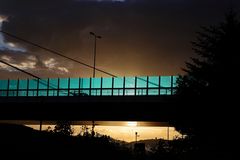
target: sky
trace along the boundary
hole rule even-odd
[[[144,127],[126,126],[96,126],[94,131],[102,135],[107,135],[117,140],[119,140],[127,142],[131,142],[135,141],[135,134],[137,131],[138,135],[138,136],[137,140],[158,139],[168,139],[168,128],[166,127],[161,127],[157,126],[153,127]],[[180,133],[176,131],[174,127],[169,127],[169,140],[172,140],[176,138],[180,138],[182,137]],[[76,126],[72,126],[73,131],[74,131],[73,135],[77,135],[82,134],[82,130],[83,126],[79,126],[75,125]],[[53,130],[55,126],[53,125],[43,125],[42,128],[44,130],[50,129]],[[39,130],[39,125],[27,125],[27,126],[37,130]],[[91,131],[91,126],[88,126],[89,130],[90,133]]]
[[[170,125],[166,122],[134,121],[95,121],[95,126],[94,131],[102,135],[106,135],[110,136],[115,139],[124,141],[129,142],[135,141],[135,133],[137,132],[138,137],[137,140],[156,139],[169,139],[170,140],[183,137],[179,132],[175,130],[175,128]],[[71,126],[74,132],[73,135],[77,135],[81,134],[82,135],[86,130],[86,126],[89,133],[91,133],[92,127],[92,121],[74,121]],[[40,128],[39,121],[15,120],[1,120],[0,123],[17,124],[23,125],[21,124],[23,124],[34,129],[39,130]],[[53,130],[55,126],[56,122],[52,121],[43,121],[42,124],[42,130]]]
[[[151,122],[137,122],[131,121],[127,122],[121,121],[117,122],[109,121],[108,122],[104,121],[100,121],[95,123],[96,125],[94,129],[94,131],[102,135],[106,135],[110,136],[115,139],[124,141],[128,142],[132,142],[136,140],[136,131],[137,133],[137,140],[158,139],[167,139],[172,140],[176,138],[180,138],[183,136],[178,132],[176,131],[174,127],[166,127],[166,125],[156,124],[160,122],[156,122],[152,124],[151,123]],[[92,127],[91,125],[82,125],[76,124],[71,126],[74,132],[73,131],[73,135],[77,135],[81,134],[81,135],[86,131],[86,127],[88,128],[88,132],[91,133]],[[55,126],[56,125],[50,124],[45,124],[42,126],[42,130],[53,130]],[[27,126],[37,130],[39,130],[40,126],[36,124],[33,124],[29,125],[29,124],[25,126]]]
[[[226,12],[232,8],[238,12],[240,8],[240,1],[236,0],[20,0],[0,0],[0,29],[40,45],[62,53],[64,55],[93,66],[94,38],[88,32],[93,32],[103,37],[97,41],[96,67],[117,76],[135,76],[158,75],[175,75],[184,73],[181,69],[191,56],[196,56],[192,50],[190,42],[195,40],[196,32],[203,26],[214,25],[223,20]],[[34,74],[41,78],[52,77],[88,77],[92,76],[93,69],[87,67],[68,60],[0,33],[0,59],[22,69]],[[13,78],[26,78],[28,76],[0,63],[0,79]],[[97,72],[96,77],[106,77],[107,75]]]

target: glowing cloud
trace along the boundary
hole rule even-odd
[[[68,73],[69,71],[67,68],[63,67],[57,67],[57,68],[59,71]]]
[[[49,59],[43,61],[44,66],[52,70],[56,70],[60,71],[60,73],[64,72],[67,73],[70,71],[68,69],[64,67],[58,66],[58,62],[53,58],[49,58]]]
[[[58,65],[60,64],[53,58],[51,58],[44,60],[42,60],[33,55],[30,55],[20,60],[18,58],[18,62],[14,60],[14,58],[10,56],[6,55],[2,55],[1,57],[0,55],[0,59],[3,60],[8,63],[23,70],[43,70],[47,68],[48,69],[59,74],[69,73],[68,72],[70,71],[66,68]],[[6,70],[10,72],[18,71],[13,68],[2,63],[0,63],[0,69],[2,70]],[[15,58],[16,60],[16,57]]]
[[[3,37],[2,33],[0,33],[0,50],[8,50],[16,52],[26,52],[26,49],[18,46],[18,45],[12,42],[6,42],[4,36]],[[5,16],[0,15],[0,30],[2,30],[2,28],[3,22],[7,21],[7,17]]]
[[[12,57],[6,55],[2,55],[0,58],[1,59],[10,64],[23,70],[34,69],[36,68],[37,62],[36,60],[31,60],[27,58],[26,60],[19,62],[21,63],[16,63],[13,59]],[[0,69],[6,70],[10,72],[16,71],[15,69],[11,67],[4,64],[0,63]]]
[[[58,64],[54,58],[50,58],[44,61],[43,60],[43,64],[46,65],[44,66],[50,69],[52,69],[56,68],[57,63]]]

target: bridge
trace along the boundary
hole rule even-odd
[[[177,76],[140,76],[138,77],[121,77],[99,78],[58,78],[36,79],[14,79],[0,80],[0,96],[1,110],[0,115],[1,119],[22,120],[54,120],[59,119],[82,120],[136,120],[159,121],[167,121],[173,114],[175,112],[176,100],[174,93],[176,89],[176,82]],[[161,112],[158,111],[160,107]]]
[[[22,119],[37,120],[65,119],[82,120],[151,120],[157,121],[167,115],[172,115],[172,111],[176,110],[169,106],[176,106],[174,93],[176,89],[176,80],[177,76],[148,76],[126,77],[120,77],[75,59],[67,56],[63,53],[51,49],[4,31],[0,32],[15,39],[46,51],[47,53],[62,57],[67,60],[87,67],[112,77],[108,78],[51,78],[43,79],[18,67],[1,60],[0,63],[2,63],[34,78],[35,79],[14,79],[0,80],[0,115],[1,119],[14,119],[18,120]],[[161,116],[157,111],[156,107],[161,107]],[[145,108],[140,108],[141,105]],[[171,114],[165,112],[171,112]]]

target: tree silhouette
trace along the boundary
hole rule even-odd
[[[236,12],[230,11],[225,17],[225,21],[215,26],[201,27],[201,32],[197,32],[197,37],[196,41],[192,42],[194,52],[199,56],[197,58],[192,56],[191,62],[187,62],[184,70],[187,74],[179,77],[177,81],[178,86],[176,94],[179,96],[183,105],[179,109],[179,120],[176,124],[176,129],[185,134],[195,136],[198,140],[199,145],[208,153],[214,154],[215,151],[219,157],[229,156],[233,151],[228,147],[234,145],[227,138],[232,136],[230,131],[225,128],[231,128],[236,126],[236,112],[234,107],[238,99],[236,91],[239,91],[238,79],[235,75],[239,72],[240,44],[240,21]],[[209,146],[214,146],[214,152],[211,147]],[[219,105],[220,102],[223,105]]]
[[[214,95],[225,95],[231,93],[238,84],[236,78],[232,77],[238,72],[238,68],[240,51],[240,22],[237,15],[234,11],[230,11],[226,16],[225,21],[216,26],[205,27],[201,27],[202,31],[197,33],[197,37],[196,41],[192,42],[194,52],[201,57],[195,58],[191,57],[191,62],[186,62],[186,68],[182,70],[186,71],[186,75],[179,77],[177,81],[178,86],[177,95],[195,95],[207,97]]]
[[[71,122],[69,121],[63,120],[65,121],[58,121],[57,120],[56,125],[54,129],[54,132],[57,133],[70,136],[71,135],[73,134],[73,130],[71,126]]]

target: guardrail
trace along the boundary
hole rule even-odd
[[[0,96],[8,96],[6,97],[15,96],[139,96],[170,95],[174,95],[176,88],[176,82],[177,76],[143,76],[141,77],[122,77],[100,78],[55,78],[39,79],[9,80],[0,80]]]

